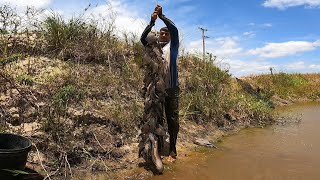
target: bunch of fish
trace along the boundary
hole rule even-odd
[[[141,129],[141,135],[140,133],[141,140],[139,144],[139,157],[142,157],[148,162],[152,161],[160,174],[163,170],[163,165],[158,151],[159,149],[159,143],[165,134],[163,127],[159,124],[162,122],[163,114],[163,110],[166,92],[165,91],[165,80],[164,82],[165,74],[165,62],[162,56],[163,52],[161,47],[157,39],[156,34],[151,32],[148,35],[146,39],[148,43],[145,49],[145,54],[143,60],[143,65],[145,69],[144,86],[144,92],[145,96],[143,121],[144,123]]]

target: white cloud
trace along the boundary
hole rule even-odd
[[[270,23],[265,23],[260,26],[262,27],[270,27],[274,26]]]
[[[310,69],[315,69],[319,71],[320,69],[320,64],[312,64],[308,66]]]
[[[256,34],[252,31],[247,31],[249,32],[244,32],[242,35],[246,37],[251,38],[255,36]]]
[[[233,56],[241,52],[242,50],[242,48],[238,47],[237,40],[237,38],[233,37],[226,37],[224,38],[218,38],[213,41],[212,40],[213,46],[209,48],[212,49],[210,50],[217,52],[213,54],[217,54],[218,56],[227,57]]]
[[[270,67],[273,67],[276,71],[295,72],[319,72],[320,64],[314,64],[306,63],[309,61],[302,61],[302,60],[291,63],[286,62],[280,63],[276,63],[265,59],[261,59],[253,58],[247,55],[255,55],[261,57],[268,57],[266,58],[286,56],[294,54],[313,50],[320,46],[320,40],[312,42],[304,41],[291,41],[279,43],[268,43],[265,47],[249,50],[249,53],[243,52],[245,51],[240,45],[240,39],[237,37],[222,37],[224,38],[211,39],[207,39],[206,42],[207,50],[218,56],[218,58],[215,63],[223,69],[227,69],[235,76],[244,76],[260,74],[270,73]],[[197,47],[198,50],[202,51],[202,40],[190,42],[190,47]],[[244,35],[250,35],[255,33],[249,31],[242,34]]]
[[[245,76],[263,74],[270,73],[270,67],[274,68],[274,72],[301,73],[319,73],[320,71],[320,64],[311,64],[306,61],[302,61],[302,60],[294,62],[288,63],[279,63],[275,64],[271,62],[267,61],[246,60],[232,59],[225,59],[220,62],[217,62],[218,66],[226,67],[227,66],[231,74],[238,77],[241,76]]]
[[[287,65],[286,66],[287,69],[292,70],[302,70],[306,68],[306,65],[304,61],[299,61],[297,62],[291,63]]]
[[[139,17],[139,12],[135,11],[132,11],[133,7],[128,7],[126,4],[121,1],[110,0],[108,4],[103,4],[88,10],[86,13],[86,16],[90,16],[94,18],[95,19],[105,20],[111,22],[111,17],[115,16],[114,26],[120,31],[118,31],[121,35],[121,32],[131,32],[141,34],[147,24],[146,20]],[[103,22],[102,22],[101,23],[105,25],[107,24]]]
[[[276,68],[277,70],[278,66],[270,62],[264,61],[255,61],[249,60],[243,61],[245,60],[231,59],[226,59],[221,62],[229,64],[231,73],[236,76],[245,76],[257,74],[269,73],[270,71],[270,67]]]
[[[6,4],[20,8],[18,7],[28,7],[43,8],[47,7],[52,1],[53,0],[0,0],[0,4]]]
[[[312,64],[307,61],[300,60],[300,61],[293,62],[289,63],[286,63],[282,65],[282,69],[286,72],[304,73],[319,73],[320,71],[320,64]]]
[[[238,38],[236,37],[224,37],[220,38],[212,39],[207,39],[205,40],[206,44],[206,51],[209,52],[210,52],[217,56],[221,58],[229,58],[234,56],[237,55],[242,52],[242,48],[238,47],[238,43],[237,42]],[[202,51],[202,40],[197,40],[189,43],[189,45],[187,45],[187,50],[192,51]]]
[[[251,26],[263,28],[269,28],[274,26],[270,23],[267,23],[259,24],[251,22],[252,23],[248,23],[249,26]]]
[[[301,6],[306,5],[304,6],[315,7],[319,7],[320,5],[320,0],[265,0],[263,4],[264,7],[268,7],[282,9],[282,10],[288,8],[288,7]]]
[[[269,43],[263,47],[249,50],[248,53],[252,55],[255,55],[266,58],[273,58],[287,56],[314,50],[319,46],[320,46],[320,41],[318,40],[314,42],[300,41],[291,41],[279,43]]]

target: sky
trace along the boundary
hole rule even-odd
[[[160,4],[163,8],[163,14],[174,22],[178,28],[181,42],[181,48],[186,50],[183,52],[198,53],[202,53],[202,34],[198,27],[208,29],[204,34],[210,38],[205,38],[206,46],[206,52],[211,53],[217,57],[215,64],[220,67],[228,70],[232,75],[237,77],[267,73],[270,73],[271,66],[275,72],[302,73],[310,73],[315,72],[320,73],[320,0],[210,0],[95,0],[35,0],[31,1],[21,0],[0,0],[0,4],[10,4],[17,7],[18,9],[22,9],[27,6],[34,6],[37,8],[43,8],[58,12],[67,18],[82,13],[87,6],[91,4],[90,8],[85,12],[86,16],[98,18],[104,17],[107,19],[111,17],[115,17],[115,25],[119,33],[126,32],[131,32],[140,36],[143,30],[150,20],[150,16],[153,11],[156,4]],[[155,29],[158,30],[164,26],[163,22],[157,19]]]

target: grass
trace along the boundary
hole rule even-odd
[[[68,103],[73,100],[73,101],[78,102],[84,97],[84,92],[76,88],[75,86],[71,85],[66,85],[62,87],[56,92],[56,93],[53,98],[53,103],[59,107],[63,107],[67,106]]]
[[[7,128],[8,127],[3,126],[5,125],[0,124],[0,133],[5,133]]]
[[[21,75],[17,77],[17,81],[20,83],[18,84],[31,86],[34,84],[34,81],[31,76],[27,75]]]
[[[103,33],[97,28],[96,24],[89,24],[79,17],[73,18],[66,22],[59,14],[54,14],[49,17],[43,22],[43,26],[45,37],[45,39],[48,44],[47,51],[52,53],[57,56],[63,59],[74,59],[80,61],[100,61],[107,56],[105,51],[102,50],[105,48],[105,42],[108,39],[103,37]]]
[[[210,123],[219,124],[226,114],[231,113],[239,119],[240,117],[244,117],[253,121],[269,121],[271,117],[271,108],[266,100],[253,97],[245,92],[231,77],[228,73],[207,62],[203,62],[199,59],[187,57],[182,61],[180,61],[181,76],[182,82],[181,84],[182,88],[180,113],[184,119],[194,121],[198,123]]]
[[[217,106],[217,99],[219,98],[219,94],[217,92],[221,83],[218,82],[219,80],[224,81],[223,77],[228,75],[221,73],[222,77],[221,79],[217,78],[210,78],[213,77],[218,77],[214,74],[222,72],[220,70],[212,68],[204,68],[208,65],[202,63],[198,60],[195,59],[191,61],[187,59],[184,59],[185,62],[182,61],[181,64],[182,68],[187,68],[192,71],[182,71],[181,76],[182,83],[185,85],[181,87],[181,109],[183,110],[182,115],[189,115],[194,121],[199,122],[206,121],[211,115],[212,117],[216,108],[211,108]],[[184,118],[189,119],[188,116]],[[194,67],[188,67],[189,65]]]
[[[1,52],[0,58],[4,58],[18,52],[27,55],[38,55],[50,57],[55,57],[66,60],[72,60],[83,63],[93,62],[98,63],[104,63],[109,65],[111,71],[114,68],[120,68],[125,67],[126,57],[132,55],[137,57],[141,57],[141,52],[142,48],[137,37],[134,33],[123,33],[124,40],[116,33],[114,25],[114,20],[110,19],[104,20],[100,23],[100,19],[89,18],[84,15],[87,9],[82,14],[75,16],[68,20],[59,14],[53,12],[40,21],[34,21],[30,14],[41,14],[41,12],[36,12],[29,9],[25,14],[16,13],[16,9],[5,5],[0,7],[0,16],[2,25],[0,31],[0,36]],[[15,22],[23,18],[27,22]]]
[[[22,57],[22,55],[20,54],[13,54],[7,57],[0,58],[0,66],[3,66],[10,63],[18,61],[18,59]]]
[[[280,73],[272,75],[264,75],[247,78],[247,81],[252,84],[263,89],[265,94],[276,95],[282,98],[287,99],[302,99],[306,98],[312,100],[318,99],[320,90],[320,83],[318,80],[320,75],[315,73],[316,74],[302,74],[296,73],[292,74],[284,73]]]

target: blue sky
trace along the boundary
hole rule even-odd
[[[164,14],[177,24],[180,34],[183,48],[190,52],[201,52],[202,48],[201,32],[197,27],[202,27],[209,30],[205,34],[211,38],[206,39],[207,51],[214,54],[218,57],[215,63],[222,68],[227,68],[235,76],[244,76],[254,74],[268,73],[270,66],[274,68],[276,72],[320,72],[320,0],[247,0],[243,1],[231,0],[157,0],[111,0],[107,1],[95,0],[35,0],[31,1],[19,0],[0,0],[0,4],[6,3],[10,3],[16,6],[21,7],[28,5],[34,5],[38,8],[48,8],[63,14],[64,16],[69,17],[82,11],[88,4],[92,5],[88,13],[95,14],[95,17],[102,16],[110,17],[111,7],[112,11],[116,13],[116,19],[115,24],[119,32],[134,32],[139,35],[150,20],[150,16],[156,4],[162,5]],[[160,21],[156,21],[156,30],[165,25]]]

